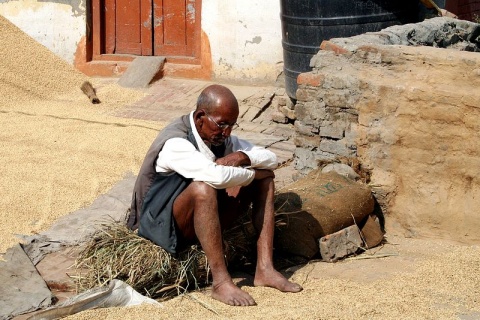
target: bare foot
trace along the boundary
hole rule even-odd
[[[254,283],[255,286],[263,286],[275,288],[283,292],[299,292],[304,289],[298,284],[291,282],[287,279],[280,273],[274,269],[266,270],[262,271],[257,269],[255,276]]]
[[[236,306],[253,306],[257,304],[252,297],[246,292],[237,287],[231,280],[227,280],[215,285],[213,285],[212,290],[212,294],[211,294],[213,298],[229,305]]]

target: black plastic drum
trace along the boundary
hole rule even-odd
[[[332,38],[348,37],[365,33],[379,31],[389,26],[416,22],[418,15],[418,1],[407,0],[285,0],[281,0],[282,40],[286,91],[290,98],[296,99],[297,77],[300,73],[310,71],[310,60],[319,50],[321,42]]]

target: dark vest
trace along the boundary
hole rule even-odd
[[[176,198],[189,184],[192,181],[175,172],[169,173],[157,173],[155,170],[156,161],[159,153],[168,139],[175,138],[183,138],[189,141],[198,149],[190,124],[189,115],[185,115],[173,122],[162,130],[150,147],[141,168],[135,184],[132,197],[131,210],[127,223],[128,227],[133,230],[138,229],[139,235],[152,241],[166,250],[171,253],[176,253],[178,248],[180,235],[178,235],[176,225],[172,213],[173,204]],[[225,146],[221,146],[213,149],[212,150],[217,157],[222,156],[225,152]]]
[[[157,174],[155,170],[156,161],[159,153],[167,140],[175,137],[186,138],[191,130],[189,119],[189,115],[185,115],[177,119],[162,130],[158,135],[147,152],[136,181],[133,192],[130,214],[128,218],[127,225],[131,230],[135,230],[139,227],[140,216],[144,200]]]

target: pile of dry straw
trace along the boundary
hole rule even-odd
[[[102,286],[112,279],[119,279],[127,283],[140,293],[159,300],[173,297],[184,293],[190,289],[197,289],[209,284],[210,277],[208,262],[206,256],[199,245],[193,245],[179,254],[175,257],[149,240],[142,238],[122,224],[114,223],[104,223],[90,242],[86,244],[76,261],[75,266],[77,273],[74,277],[76,279],[77,291],[81,292],[98,286]],[[255,234],[250,223],[245,222],[240,224],[224,233],[224,244],[226,255],[226,259],[230,266],[248,263]]]

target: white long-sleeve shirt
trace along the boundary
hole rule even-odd
[[[218,165],[215,163],[216,157],[200,137],[196,129],[192,112],[189,118],[193,133],[199,149],[198,151],[194,145],[184,138],[174,138],[167,140],[159,154],[156,163],[156,171],[167,173],[174,171],[187,178],[191,178],[195,181],[202,181],[217,189],[221,189],[236,186],[244,186],[250,184],[254,178],[254,172],[253,168],[262,169],[268,169],[272,170],[276,168],[278,163],[274,153],[262,147],[255,146],[249,142],[238,138],[234,136],[230,136],[226,141],[226,150],[231,150],[231,152],[241,151],[249,157],[251,164],[249,167],[237,167]]]

